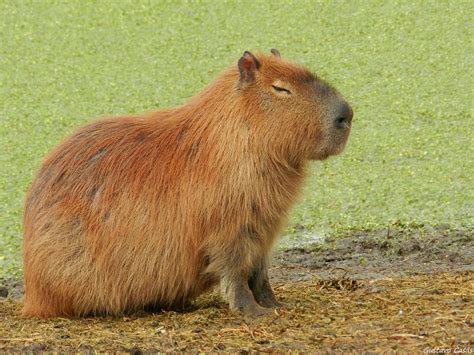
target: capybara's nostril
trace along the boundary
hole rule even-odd
[[[336,119],[336,126],[339,128],[344,128],[347,121],[347,118],[342,116]]]
[[[353,114],[352,107],[351,109],[350,105],[345,102],[344,102],[340,104],[338,115],[336,117],[335,124],[337,128],[346,128],[350,127],[350,124],[352,120]]]

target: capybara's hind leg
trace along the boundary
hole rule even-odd
[[[27,317],[52,318],[55,317],[74,317],[74,311],[71,303],[63,299],[58,299],[48,292],[38,292],[38,290],[32,291],[26,290],[22,312],[22,316]]]
[[[285,305],[278,301],[277,301],[270,284],[268,276],[268,268],[266,260],[262,260],[253,269],[248,282],[250,290],[251,290],[255,299],[260,305],[264,307],[271,308],[283,307]]]
[[[27,317],[49,318],[60,317],[71,317],[72,315],[68,313],[58,311],[55,307],[47,304],[24,304],[22,311],[22,316]]]

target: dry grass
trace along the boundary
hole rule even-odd
[[[122,351],[248,351],[276,352],[281,351],[326,351],[330,350],[361,351],[422,351],[428,347],[472,349],[473,335],[473,272],[455,273],[443,273],[376,280],[352,280],[341,276],[335,280],[315,280],[275,285],[277,295],[292,307],[276,311],[274,315],[265,319],[251,320],[231,313],[217,295],[211,294],[199,299],[194,309],[183,313],[169,312],[154,314],[140,314],[122,318],[55,319],[51,320],[23,319],[19,317],[20,304],[10,300],[0,302],[0,350],[33,351],[47,350]]]

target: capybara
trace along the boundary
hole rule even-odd
[[[46,157],[26,197],[24,221],[24,260],[25,294],[23,312],[25,316],[52,317],[77,317],[89,315],[118,315],[146,309],[166,309],[181,307],[220,282],[224,297],[232,309],[250,316],[264,315],[280,305],[271,288],[267,274],[271,249],[301,188],[308,161],[325,159],[342,151],[348,138],[353,114],[350,106],[337,91],[305,68],[283,59],[274,48],[269,55],[245,52],[236,64],[221,74],[199,93],[182,106],[139,115],[100,119],[78,129]]]

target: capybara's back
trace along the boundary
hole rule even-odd
[[[219,282],[232,309],[251,315],[265,314],[279,305],[268,282],[267,272],[270,249],[300,188],[308,160],[323,159],[342,151],[349,135],[352,109],[337,92],[306,69],[282,60],[277,50],[272,50],[272,55],[253,55],[246,51],[235,67],[228,69],[185,105],[138,116],[108,118],[96,121],[79,129],[49,154],[34,181],[26,198],[24,224],[24,264],[25,286],[24,315],[44,317],[128,313],[148,307],[161,308],[180,307]]]

